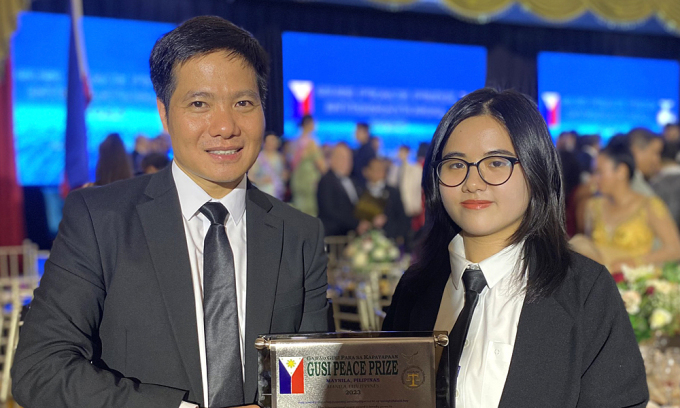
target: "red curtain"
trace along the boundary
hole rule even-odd
[[[12,86],[11,73],[11,64],[8,56],[4,63],[4,74],[0,84],[0,246],[19,245],[25,237],[23,209],[23,195],[22,190],[17,181],[13,132]]]

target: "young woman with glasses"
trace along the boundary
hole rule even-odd
[[[533,102],[517,92],[482,89],[465,96],[448,111],[437,128],[425,163],[423,179],[428,225],[418,262],[405,273],[396,290],[383,330],[416,331],[442,330],[450,333],[449,362],[451,369],[450,392],[439,403],[458,408],[497,407],[543,408],[548,407],[645,407],[648,399],[644,365],[624,306],[613,279],[604,267],[569,250],[564,224],[564,197],[558,156],[545,123]]]

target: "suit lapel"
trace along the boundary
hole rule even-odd
[[[246,201],[247,253],[246,334],[245,345],[245,391],[246,401],[257,392],[257,353],[254,344],[257,335],[270,333],[270,329],[275,295],[282,252],[283,236],[283,220],[270,214],[272,205],[266,195],[255,188],[249,182]]]
[[[178,195],[172,178],[171,166],[152,177],[145,193],[151,200],[136,206],[139,214],[155,271],[159,284],[179,353],[185,368],[195,398],[202,402],[203,395],[197,329],[195,302],[188,251]]]

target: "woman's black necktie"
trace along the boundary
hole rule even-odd
[[[204,241],[203,264],[204,321],[208,386],[208,396],[207,407],[224,407],[240,405],[244,403],[243,383],[235,277],[234,258],[226,231],[225,224],[228,213],[227,209],[220,202],[207,202],[199,210],[211,223]]]
[[[450,374],[452,386],[451,388],[452,394],[452,406],[455,406],[455,392],[460,360],[474,311],[478,301],[479,295],[487,284],[482,271],[478,269],[467,268],[462,277],[463,284],[465,288],[465,301],[464,306],[455,323],[449,337],[451,347],[449,351],[450,363]]]

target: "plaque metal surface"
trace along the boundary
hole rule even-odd
[[[437,384],[442,382],[437,380],[437,368],[443,376],[439,361],[448,344],[446,333],[421,332],[413,333],[379,332],[353,333],[331,333],[308,335],[269,335],[258,338],[256,345],[259,351],[258,371],[259,403],[262,407],[281,408],[303,407],[336,408],[405,408],[416,407],[425,408],[437,406]]]

